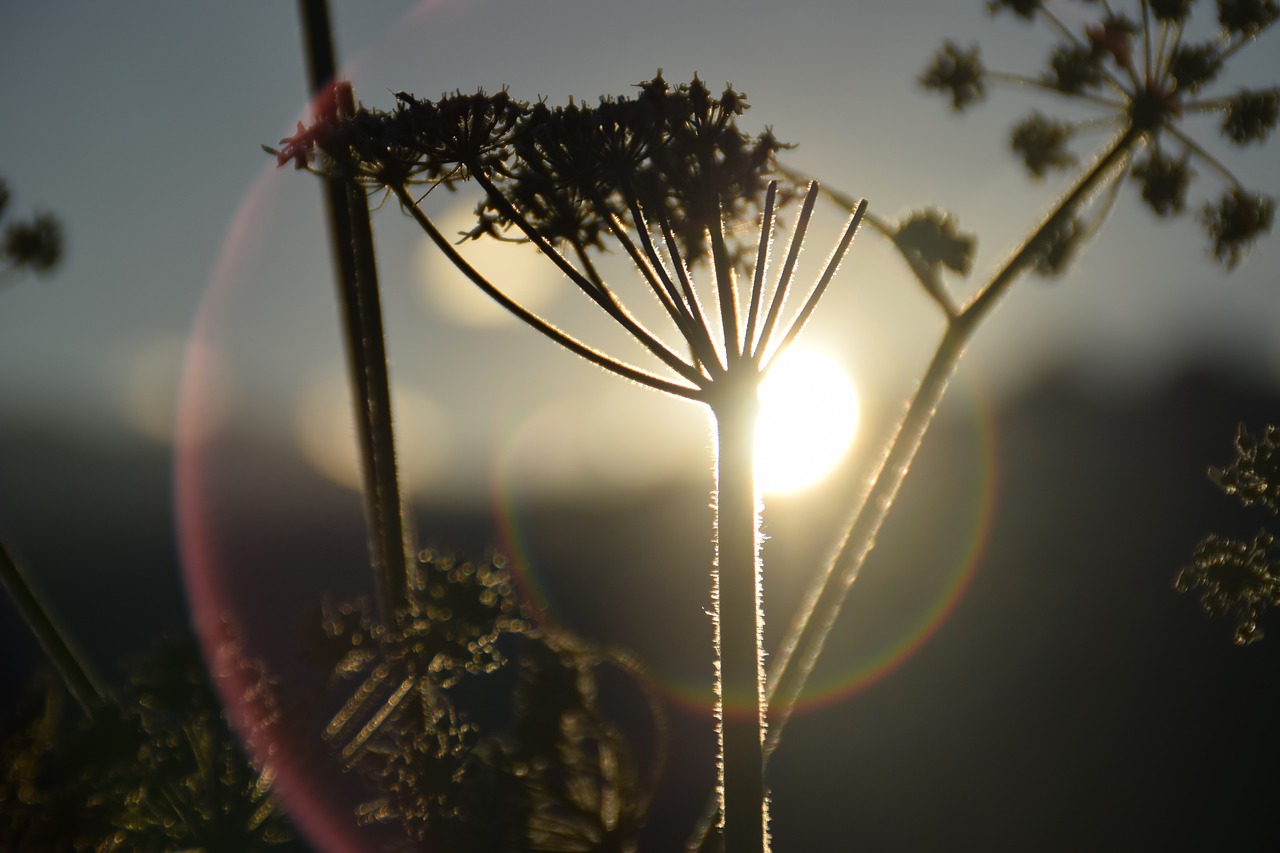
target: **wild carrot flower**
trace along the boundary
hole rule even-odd
[[[1073,27],[1055,12],[1056,4],[1039,0],[1003,0],[987,4],[992,14],[1008,11],[1027,21],[1044,20],[1059,37],[1038,77],[986,69],[976,46],[966,50],[948,41],[919,79],[922,86],[949,95],[954,110],[962,111],[983,98],[988,83],[1006,83],[1047,91],[1096,110],[1097,114],[1082,120],[1062,121],[1034,112],[1014,128],[1009,143],[1034,178],[1077,165],[1070,144],[1086,131],[1110,128],[1120,133],[1129,153],[1104,199],[1088,220],[1081,213],[1041,254],[1036,269],[1043,273],[1057,273],[1081,242],[1096,232],[1126,174],[1137,184],[1142,199],[1158,217],[1177,217],[1187,209],[1187,192],[1196,173],[1194,162],[1226,184],[1220,198],[1200,206],[1198,220],[1209,238],[1212,257],[1233,269],[1257,239],[1272,229],[1276,200],[1248,189],[1192,132],[1187,120],[1198,115],[1218,115],[1220,136],[1235,147],[1265,142],[1280,118],[1280,88],[1242,89],[1232,93],[1208,93],[1233,56],[1280,19],[1276,0],[1216,0],[1218,36],[1207,41],[1192,41],[1190,21],[1198,0],[1140,0],[1132,18],[1105,1],[1097,5],[1098,18],[1082,27]]]

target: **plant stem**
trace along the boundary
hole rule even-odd
[[[719,761],[720,809],[725,849],[733,853],[764,853],[768,848],[766,792],[763,777],[765,706],[762,638],[763,620],[759,550],[759,515],[754,479],[754,436],[757,408],[758,375],[748,362],[737,362],[745,368],[727,374],[721,394],[711,404],[717,428],[716,537],[717,554],[713,591],[716,648],[718,652],[717,711],[720,757]],[[733,703],[745,703],[744,713],[730,710]]]
[[[1030,263],[1041,241],[1080,206],[1125,158],[1143,134],[1131,128],[1119,136],[1059,202],[964,310],[949,324],[898,429],[890,441],[867,494],[854,515],[838,554],[822,577],[774,661],[770,679],[770,703],[774,724],[769,734],[767,752],[775,748],[782,730],[794,707],[848,593],[870,551],[921,444],[957,364],[978,327]]]
[[[384,615],[400,600],[406,586],[408,567],[403,509],[397,470],[386,350],[367,198],[356,181],[333,175],[326,179],[326,203],[335,262],[338,268],[340,302],[362,464],[367,517],[370,528],[370,551]],[[339,117],[354,114],[354,99],[350,84],[335,84],[336,65],[326,0],[300,0],[310,86],[318,105],[334,110]]]
[[[882,460],[873,475],[868,492],[855,511],[838,552],[809,593],[778,652],[773,657],[766,688],[770,726],[766,732],[765,757],[773,751],[822,650],[847,596],[901,487],[962,354],[976,330],[1033,259],[1040,243],[1085,202],[1143,138],[1141,131],[1130,128],[1118,136],[974,298],[955,318],[951,319],[902,421],[886,444]],[[688,850],[711,851],[710,821],[705,813],[688,844]]]
[[[59,672],[69,691],[91,719],[105,706],[103,693],[84,660],[75,651],[3,543],[0,541],[0,578],[36,638]]]

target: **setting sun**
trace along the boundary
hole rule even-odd
[[[829,356],[815,350],[796,348],[785,353],[770,371],[760,390],[761,409],[756,427],[756,480],[760,493],[789,493],[804,489],[821,479],[836,465],[851,444],[858,422],[858,397],[852,381],[845,370]]]

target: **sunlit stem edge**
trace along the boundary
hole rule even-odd
[[[992,278],[948,326],[903,418],[890,441],[865,497],[860,501],[841,546],[801,616],[774,657],[770,677],[770,693],[775,722],[770,734],[770,749],[776,746],[781,730],[792,711],[848,591],[856,577],[892,504],[929,426],[959,360],[977,328],[1028,266],[1041,240],[1074,212],[1125,158],[1143,134],[1131,128],[1117,137]]]
[[[812,180],[802,207],[783,267],[752,355],[752,361],[758,365],[762,359],[764,348],[772,336],[782,310],[818,194],[819,188],[818,182]]]
[[[828,564],[809,591],[777,652],[772,655],[766,683],[769,724],[765,741],[765,758],[775,749],[836,620],[915,457],[964,350],[981,323],[1029,265],[1039,243],[1084,202],[1142,138],[1141,132],[1131,127],[1117,137],[988,282],[948,325],[907,411],[887,441],[868,488],[856,506],[836,556]],[[714,835],[711,831],[714,811],[709,807],[692,834],[686,849],[710,853]]]
[[[764,282],[769,261],[778,182],[773,180],[768,183],[764,208],[761,217],[760,237],[758,241],[756,261],[741,354],[743,358],[753,357],[753,341],[763,298]]]
[[[683,302],[674,302],[672,294],[673,287],[665,270],[661,267],[646,240],[643,247],[646,254],[642,254],[628,235],[624,224],[614,214],[602,213],[602,217],[607,224],[615,240],[620,244],[656,299],[677,328],[683,338],[692,345],[692,341],[687,312],[683,310]]]
[[[853,240],[866,213],[868,202],[864,197],[859,203],[852,213],[837,245],[828,259],[817,282],[778,345],[776,352],[780,354],[788,349],[804,328],[847,253],[849,247]],[[763,340],[759,343],[762,350],[767,342]]]
[[[738,304],[735,272],[730,259],[724,235],[722,202],[718,194],[715,200],[716,214],[709,229],[714,274],[718,302],[721,316],[726,365],[731,365],[742,358],[743,346],[739,336],[740,313]]]
[[[709,400],[716,426],[715,559],[712,594],[716,677],[717,764],[720,823],[726,851],[737,853],[762,853],[768,849],[766,789],[764,779],[764,745],[766,704],[763,650],[762,568],[759,555],[760,508],[755,483],[754,435],[758,401],[759,375],[752,364],[737,357],[730,367],[725,380],[713,388],[714,395]],[[730,699],[747,700],[750,704],[740,713],[729,712]]]

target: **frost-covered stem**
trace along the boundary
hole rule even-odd
[[[768,734],[768,752],[774,748],[833,625],[907,474],[963,351],[982,322],[1030,263],[1041,242],[1097,190],[1143,135],[1132,127],[1117,138],[1015,251],[977,296],[951,321],[894,437],[890,440],[867,495],[854,516],[840,550],[814,590],[775,659],[769,682],[770,707],[773,724]]]
[[[979,326],[1031,262],[1041,242],[1089,198],[1142,139],[1142,132],[1131,128],[1120,135],[1054,207],[971,302],[951,320],[895,434],[888,440],[866,496],[855,512],[840,549],[811,590],[772,661],[766,686],[769,726],[765,734],[765,756],[773,751],[825,644],[833,626],[907,474],[961,356]],[[689,851],[712,851],[709,815],[705,814],[686,845]]]
[[[104,706],[103,694],[87,665],[75,651],[3,543],[0,541],[0,580],[43,649],[55,666],[71,694],[92,719]]]
[[[763,853],[768,850],[767,807],[763,773],[763,740],[765,729],[765,704],[762,635],[763,624],[758,505],[754,479],[754,434],[757,408],[758,373],[745,362],[738,362],[741,369],[726,376],[711,403],[717,431],[716,490],[716,563],[714,571],[713,596],[717,656],[716,703],[719,744],[719,804],[725,848],[728,853]]]

